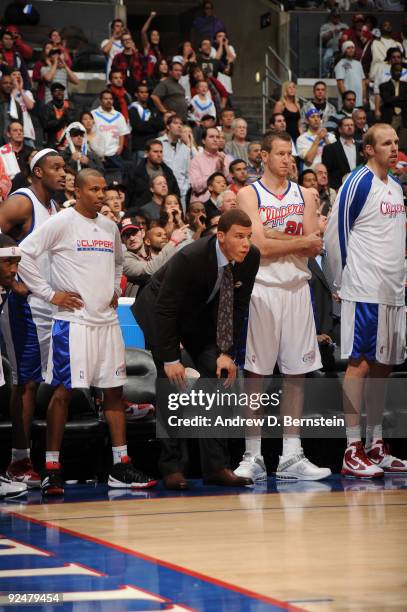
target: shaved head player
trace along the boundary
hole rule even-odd
[[[43,495],[61,495],[64,491],[59,456],[67,414],[73,388],[87,388],[93,386],[103,389],[105,418],[109,427],[113,450],[113,465],[109,478],[109,486],[117,488],[143,488],[153,486],[156,482],[135,468],[127,455],[125,414],[122,399],[122,388],[126,380],[125,351],[116,310],[120,290],[123,262],[121,241],[117,225],[99,213],[105,199],[106,181],[97,170],[86,169],[81,171],[76,178],[75,187],[76,205],[61,212],[26,238],[21,244],[23,254],[20,266],[20,275],[32,293],[46,302],[59,305],[54,317],[46,382],[56,388],[48,408],[47,427],[46,467],[41,483]],[[42,274],[38,262],[45,253],[49,255],[52,272],[51,282]]]
[[[263,140],[261,153],[265,171],[261,179],[241,189],[238,194],[238,206],[250,216],[253,226],[253,242],[261,251],[261,261],[250,302],[245,367],[248,377],[255,378],[272,375],[277,361],[280,371],[284,375],[281,415],[297,418],[301,417],[303,406],[303,387],[305,374],[322,367],[318,345],[308,282],[310,275],[306,258],[318,254],[322,248],[322,241],[318,234],[318,223],[315,200],[312,194],[287,179],[291,157],[291,138],[286,132],[266,134]],[[303,454],[298,427],[290,426],[283,429],[283,450],[276,473],[277,479],[294,480],[317,480],[330,476],[329,468],[320,468],[310,462]],[[267,476],[261,452],[261,438],[251,437],[246,439],[246,451],[235,474],[257,481],[265,480]]]
[[[1,321],[2,329],[13,374],[13,386],[10,410],[13,424],[12,459],[7,471],[9,477],[17,481],[25,482],[31,487],[40,487],[40,477],[34,470],[30,457],[30,431],[37,385],[44,379],[46,369],[52,322],[53,305],[28,294],[22,283],[14,282],[9,298],[3,310]],[[0,206],[0,230],[15,239],[18,243],[58,212],[52,198],[55,191],[63,189],[65,185],[65,162],[57,151],[50,149],[44,149],[34,155],[30,163],[32,183],[31,187],[17,190]],[[44,253],[39,264],[44,276],[50,278],[48,256]]]

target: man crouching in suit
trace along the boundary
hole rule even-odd
[[[225,386],[232,384],[237,374],[235,359],[244,319],[247,314],[254,282],[259,266],[260,255],[258,249],[250,243],[252,226],[249,216],[239,209],[233,209],[220,216],[217,234],[200,239],[182,249],[152,277],[133,308],[134,315],[143,331],[156,365],[158,378],[166,377],[179,389],[185,384],[185,369],[181,362],[181,343],[192,359],[195,367],[202,378],[220,378],[222,371],[227,373]],[[238,477],[230,469],[227,439],[199,439],[203,479],[205,483],[227,486],[246,486],[253,483],[250,479]],[[182,490],[188,488],[185,473],[188,458],[186,441],[178,439],[162,439],[160,465],[166,488]],[[158,411],[161,406],[158,398]]]

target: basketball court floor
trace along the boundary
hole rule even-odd
[[[0,505],[0,610],[12,609],[18,602],[23,610],[173,611],[232,612],[278,610],[322,612],[334,610],[370,611],[407,611],[407,474],[369,482],[335,476],[322,482],[277,484],[274,478],[253,488],[227,490],[202,485],[200,481],[192,481],[191,491],[168,493],[160,487],[148,492],[109,491],[105,485],[67,485],[64,500],[42,503],[39,491],[31,491],[26,501],[9,501]],[[57,594],[48,605],[36,595],[40,605],[33,605],[34,598],[23,594]]]

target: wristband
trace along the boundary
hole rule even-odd
[[[177,247],[180,243],[174,239],[172,238],[171,237],[170,242],[171,242]]]

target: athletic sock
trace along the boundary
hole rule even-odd
[[[283,445],[282,456],[286,456],[301,452],[301,441],[299,436],[283,436]]]
[[[121,463],[121,458],[123,457],[127,457],[127,445],[123,445],[123,446],[112,447],[113,457],[113,462],[114,464]]]
[[[360,442],[361,440],[361,429],[360,424],[356,426],[346,427],[347,444],[348,446],[353,443]]]
[[[16,462],[27,458],[30,458],[30,449],[22,449],[12,448],[12,456],[11,460],[12,462]]]
[[[59,451],[46,451],[46,463],[59,463],[59,459],[60,453]]]
[[[257,437],[259,438],[246,438],[245,443],[246,452],[248,452],[253,456],[261,456],[261,437]]]
[[[367,425],[366,430],[366,439],[365,448],[369,448],[379,440],[381,440],[383,435],[382,432],[382,425]]]

